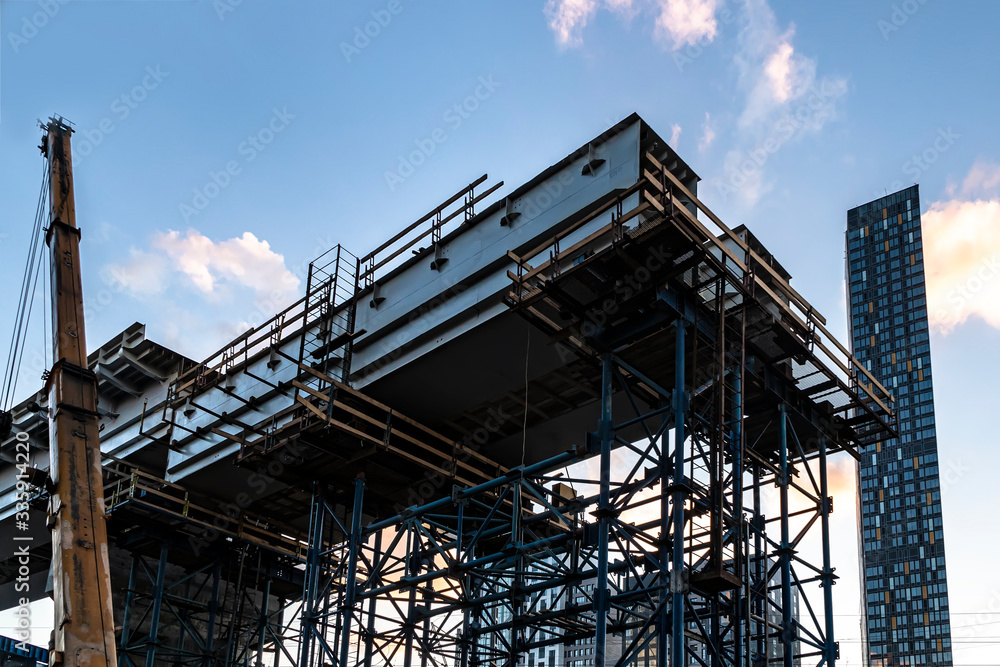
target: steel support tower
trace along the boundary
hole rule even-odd
[[[199,364],[188,364],[169,379],[166,397],[155,410],[142,409],[138,431],[170,461],[162,477],[120,458],[105,465],[110,533],[132,561],[121,620],[118,664],[471,666],[537,664],[539,654],[556,645],[589,646],[581,664],[737,667],[835,665],[838,650],[833,625],[828,455],[849,455],[895,432],[891,396],[826,329],[824,319],[788,284],[789,275],[747,229],[728,227],[695,197],[696,175],[638,116],[632,116],[486,209],[475,207],[496,188],[479,179],[368,255],[357,257],[338,247],[312,264],[304,299]],[[411,295],[418,308],[399,307]]]

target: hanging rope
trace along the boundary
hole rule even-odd
[[[0,394],[0,409],[8,412],[15,394],[35,295],[41,270],[45,245],[43,232],[48,190],[48,164],[46,160],[43,164],[42,183],[38,199],[34,224],[32,229],[15,319]]]

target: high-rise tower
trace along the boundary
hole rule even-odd
[[[847,212],[847,274],[853,353],[896,398],[899,437],[867,448],[858,467],[860,509],[862,594],[865,600],[866,663],[871,667],[926,664],[952,666],[952,656],[939,475],[918,187],[913,186],[853,209]]]

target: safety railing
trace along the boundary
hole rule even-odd
[[[379,277],[407,259],[406,252],[429,238],[430,247],[434,247],[441,239],[448,229],[454,228],[471,220],[475,215],[475,206],[504,185],[503,181],[490,186],[477,195],[475,190],[488,179],[488,175],[484,174],[425,215],[411,224],[361,259],[360,283],[362,287],[371,287]],[[424,247],[420,247],[412,253],[418,254]]]
[[[841,371],[845,378],[856,384],[864,400],[873,402],[889,416],[893,414],[894,396],[826,328],[826,319],[787,282],[770,263],[760,256],[692,193],[651,154],[647,152],[645,157],[651,168],[644,171],[645,179],[661,192],[669,191],[690,201],[707,219],[702,220],[682,206],[676,208],[688,221],[704,233],[705,242],[712,244],[743,269],[747,269],[743,259],[749,257],[753,264],[754,287],[766,294],[797,326],[798,334],[805,337],[804,343],[832,368]],[[724,238],[733,243],[742,251],[735,254],[724,242]],[[652,203],[656,199],[647,193],[647,198]]]
[[[160,515],[169,520],[179,520],[206,531],[257,545],[275,552],[300,560],[305,558],[308,543],[306,535],[296,535],[283,526],[278,531],[279,525],[274,521],[248,512],[226,513],[226,507],[221,506],[215,509],[205,506],[205,502],[179,485],[168,482],[136,468],[120,466],[109,471],[113,478],[105,486],[106,510],[109,515],[127,508],[139,509]]]
[[[721,269],[730,272],[738,282],[750,281],[746,286],[754,297],[778,308],[780,322],[815,356],[818,370],[831,385],[856,396],[844,410],[859,409],[888,425],[893,420],[893,396],[828,330],[825,318],[794,289],[776,269],[724,223],[651,154],[646,153],[643,163],[643,174],[638,183],[614,199],[604,203],[554,237],[545,240],[520,256],[508,252],[515,265],[508,275],[514,284],[510,300],[516,304],[530,304],[532,300],[542,296],[541,286],[545,281],[557,278],[566,267],[575,265],[583,257],[609,247],[624,237],[628,220],[641,216],[638,226],[628,231],[629,237],[638,238],[659,219],[666,218],[681,229],[686,236],[716,258]],[[612,211],[611,222],[572,244],[565,245],[564,240],[598,217]],[[637,203],[627,210],[623,210],[622,202],[638,192]]]

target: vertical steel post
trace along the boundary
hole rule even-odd
[[[411,583],[408,599],[407,616],[405,627],[404,667],[412,667],[414,636],[415,638],[417,583]],[[407,561],[405,570],[408,578],[415,577],[419,572],[418,545],[417,531],[412,527],[408,528],[406,557]]]
[[[752,608],[757,619],[754,624],[755,651],[754,662],[767,659],[767,639],[768,629],[767,622],[768,604],[767,600],[769,583],[768,578],[769,567],[766,556],[766,543],[762,534],[766,526],[762,512],[761,481],[764,473],[759,462],[754,467],[753,498],[754,507],[753,516],[754,542],[754,581],[756,590],[753,591]]]
[[[345,600],[342,615],[340,666],[346,665],[349,657],[351,623],[354,615],[357,590],[357,563],[360,558],[359,552],[361,543],[363,499],[365,484],[363,476],[359,476],[355,482],[355,491],[348,556],[348,565],[345,586]]]
[[[787,430],[788,426],[785,403],[781,403],[778,408],[780,424],[780,505],[781,545],[779,553],[781,577],[782,606],[781,610],[782,622],[781,642],[783,667],[794,667],[792,636],[793,635],[791,565],[791,555],[788,488],[789,484],[789,463]]]
[[[465,605],[462,611],[463,618],[460,639],[460,653],[457,667],[469,667],[469,660],[471,637],[471,615],[469,606]],[[464,501],[459,501],[457,508],[455,559],[457,566],[461,567],[465,560],[463,551],[465,547],[464,540]],[[471,574],[466,572],[463,577],[463,595],[467,599],[472,598],[471,583]]]
[[[672,519],[672,556],[670,589],[671,593],[671,619],[672,623],[670,649],[670,666],[675,667],[686,666],[684,628],[686,583],[684,579],[685,513],[685,477],[684,473],[685,453],[685,420],[687,408],[685,366],[686,359],[685,338],[685,324],[680,319],[676,323],[676,334],[674,404],[674,446],[673,461],[674,465],[673,488],[671,499]],[[657,655],[665,652],[661,647]]]
[[[734,665],[740,666],[743,662],[743,615],[749,615],[749,609],[744,607],[743,592],[749,578],[744,576],[744,562],[746,554],[742,552],[744,547],[743,490],[743,440],[742,417],[742,383],[743,361],[739,373],[734,383],[733,407],[734,411],[734,439],[732,443],[732,466],[733,472],[732,511],[735,534],[733,541],[735,552],[734,572],[738,573],[743,585],[733,591],[733,607],[737,610],[731,621],[733,628]]]
[[[146,663],[146,667],[155,667],[156,661],[156,650],[159,643],[159,623],[164,593],[168,548],[164,541],[161,545],[152,604],[150,615],[150,624]]]
[[[514,576],[512,584],[511,609],[512,617],[516,618],[522,611],[522,607],[527,601],[524,591],[525,578],[524,574],[523,556],[520,547],[522,543],[522,528],[521,524],[522,512],[522,488],[520,482],[515,482],[512,487],[513,503],[513,509],[511,515],[511,546],[515,549],[514,566]],[[511,630],[511,638],[508,659],[511,665],[517,664],[521,658],[521,649],[524,642],[524,632],[523,628],[516,626]]]
[[[822,584],[824,599],[825,630],[826,632],[824,653],[826,667],[835,667],[837,656],[837,645],[835,641],[834,627],[832,587],[836,578],[831,563],[830,516],[832,509],[832,499],[829,492],[827,461],[827,442],[826,438],[821,437],[819,441],[820,488],[821,496],[821,519],[823,562]]]
[[[214,662],[214,649],[215,629],[218,612],[218,603],[221,579],[221,572],[222,564],[218,562],[213,570],[212,579],[212,587],[211,598],[209,602],[209,615],[206,630],[205,648],[203,659],[203,667],[210,667]]]
[[[176,650],[177,654],[184,655],[186,652],[187,627],[182,619],[178,625],[178,631],[179,635]],[[184,585],[184,599],[191,599],[191,588],[192,580],[189,576]]]
[[[310,525],[306,567],[304,575],[303,596],[301,612],[301,636],[300,659],[297,667],[313,667],[315,633],[316,595],[319,587],[320,567],[320,554],[323,548],[323,517],[321,505],[322,501],[319,497],[318,491],[314,488],[311,506]]]
[[[375,625],[377,609],[377,596],[372,595],[369,599],[369,605],[367,622],[365,634],[365,642],[364,667],[372,667],[372,661],[374,650]],[[382,540],[382,531],[380,530],[375,533],[375,537],[371,562],[372,572],[369,572],[369,580],[377,576],[378,569],[381,565],[383,555],[381,550]]]
[[[659,546],[657,552],[660,567],[658,584],[663,595],[655,600],[659,604],[656,621],[653,625],[655,636],[649,646],[655,648],[656,667],[666,667],[669,663],[669,654],[667,648],[667,638],[671,632],[669,625],[671,605],[667,603],[670,586],[670,570],[669,565],[672,553],[670,537],[671,533],[671,517],[672,497],[669,491],[673,477],[672,459],[668,455],[670,434],[664,433],[661,437],[660,454],[657,460],[660,488]],[[674,420],[678,418],[676,411],[676,395],[673,400]],[[648,648],[644,659],[647,667],[650,662]]]
[[[234,662],[239,648],[237,639],[239,622],[242,620],[244,580],[244,571],[247,552],[247,548],[245,544],[238,552],[239,568],[233,598],[234,605],[230,614],[225,653],[225,665]]]
[[[594,601],[596,621],[595,654],[595,667],[604,667],[605,663],[608,617],[610,609],[608,585],[609,549],[609,537],[611,521],[610,486],[611,450],[614,431],[612,405],[612,392],[613,356],[606,352],[602,357],[601,420],[599,425],[600,451],[600,481],[598,517],[599,521],[598,564]]]
[[[424,604],[423,606],[424,616],[422,624],[422,649],[420,653],[421,659],[421,667],[427,667],[431,660],[430,649],[431,644],[430,639],[430,606],[433,599],[433,593],[428,586],[422,592],[421,600]]]
[[[130,638],[129,624],[131,619],[131,614],[135,596],[134,592],[136,571],[136,557],[134,554],[131,561],[128,583],[122,619],[122,627],[118,649],[118,654],[117,659],[119,667],[126,667],[130,662],[127,656],[127,652]]]
[[[270,623],[269,616],[269,605],[270,591],[272,580],[269,578],[265,580],[265,586],[262,592],[262,601],[258,625],[258,653],[257,665],[263,665],[264,651],[264,646],[268,628]],[[249,660],[250,651],[248,646],[247,655],[247,659]]]

